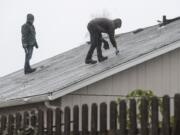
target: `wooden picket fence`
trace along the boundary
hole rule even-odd
[[[173,99],[174,109],[173,117],[174,115],[174,120],[173,124],[170,124],[170,111],[171,113],[170,104],[170,97],[165,95],[162,99],[162,124],[159,124],[160,114],[158,98],[153,96],[151,99],[151,120],[149,124],[148,119],[148,101],[146,97],[141,98],[140,113],[140,121],[138,121],[137,114],[137,104],[135,99],[130,99],[128,103],[126,100],[122,100],[118,103],[117,101],[113,101],[109,103],[101,103],[100,105],[95,103],[90,106],[85,104],[80,107],[75,105],[72,109],[69,107],[65,107],[63,111],[59,108],[55,109],[57,110],[47,109],[46,111],[40,110],[34,110],[23,112],[18,112],[15,114],[9,114],[0,116],[0,135],[56,135],[180,135],[180,94],[176,94]],[[108,110],[108,104],[110,105]],[[126,111],[129,110],[129,113]]]

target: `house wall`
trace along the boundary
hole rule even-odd
[[[116,95],[125,95],[129,92],[136,89],[151,90],[157,95],[160,96],[167,94],[171,96],[174,96],[174,94],[180,92],[180,49],[177,49],[173,51],[153,59],[126,70],[107,78],[95,83],[83,88],[75,92],[65,96],[61,98],[61,107],[63,108],[66,106],[74,107],[72,106],[77,105],[88,104],[89,106],[93,103],[109,102],[112,100],[117,100],[119,96],[113,96]],[[101,96],[95,96],[97,95],[103,95]],[[110,95],[108,96],[102,96],[104,95]],[[108,108],[109,110],[109,105]],[[90,109],[89,112],[91,111]]]

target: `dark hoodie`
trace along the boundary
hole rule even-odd
[[[27,22],[22,26],[21,30],[22,36],[22,41],[23,47],[26,43],[27,46],[36,46],[37,45],[36,38],[36,33],[34,25],[29,22]]]
[[[116,42],[114,37],[115,33],[115,29],[117,28],[114,20],[112,20],[105,18],[98,18],[91,20],[88,24],[88,29],[93,29],[94,33],[96,32],[102,34],[100,33],[104,33],[108,34],[111,42],[114,47],[117,48]]]

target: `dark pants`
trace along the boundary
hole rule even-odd
[[[101,51],[102,39],[101,41],[102,37],[102,36],[100,32],[98,32],[98,29],[92,24],[88,24],[88,30],[90,34],[90,38],[91,44],[90,48],[86,57],[86,60],[91,60],[92,58],[93,53],[96,48],[97,50],[97,55],[98,59],[102,58],[102,49]]]
[[[31,57],[32,59],[33,50],[33,46],[29,46],[23,50],[25,50],[25,62],[24,69],[26,70],[30,70],[31,69],[30,62]]]

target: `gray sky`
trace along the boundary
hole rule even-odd
[[[168,18],[172,18],[180,15],[180,9],[179,11],[180,4],[180,0],[0,0],[0,15],[1,19],[0,24],[0,47],[1,45],[0,54],[0,77],[20,69],[24,67],[24,52],[22,48],[21,41],[21,31],[20,33],[21,26],[26,20],[26,13],[33,13],[35,16],[35,24],[37,35],[37,39],[39,46],[39,50],[35,50],[31,63],[35,63],[58,54],[80,45],[89,38],[85,36],[87,32],[86,26],[89,20],[92,19],[92,16],[101,16],[105,14],[111,18],[121,18],[123,22],[122,28],[116,31],[116,33],[120,33],[130,31],[139,28],[157,24],[156,20],[161,19],[162,15],[166,14]]]

